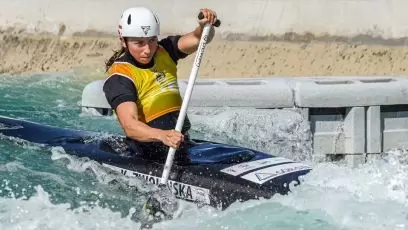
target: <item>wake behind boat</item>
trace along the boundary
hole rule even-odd
[[[265,153],[246,148],[194,139],[188,150],[189,161],[173,165],[167,185],[171,192],[178,198],[225,209],[233,202],[262,198],[269,198],[276,194],[286,194],[290,191],[289,184],[293,182],[299,182],[299,177],[308,173],[312,169],[306,165],[285,158],[273,156]],[[100,163],[106,167],[121,173],[125,176],[138,177],[154,184],[158,184],[163,171],[164,163],[138,157],[129,157],[127,145],[123,136],[117,135],[99,137],[98,133],[57,127],[8,117],[0,116],[0,137],[11,137],[49,146],[58,146],[63,147],[66,153],[82,157],[87,157]]]

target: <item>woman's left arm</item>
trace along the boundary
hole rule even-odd
[[[194,31],[188,33],[180,37],[178,41],[178,46],[179,50],[186,54],[190,54],[194,53],[197,49],[200,41],[203,30],[206,23],[214,24],[216,22],[217,18],[216,12],[206,8],[199,11],[203,13],[204,18],[198,21],[199,24]],[[215,33],[214,28],[214,26],[212,26],[210,32],[207,42],[207,44],[211,42],[213,38]]]

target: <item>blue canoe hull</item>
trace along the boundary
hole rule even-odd
[[[287,194],[289,190],[289,183],[294,182],[300,183],[299,177],[310,172],[311,168],[306,165],[283,158],[246,148],[199,140],[194,140],[188,151],[189,161],[181,164],[174,164],[171,171],[168,186],[177,198],[223,208],[238,200],[243,201],[262,197],[269,198],[275,194]],[[12,137],[48,146],[58,146],[63,147],[66,153],[82,157],[86,157],[99,162],[103,165],[126,176],[142,178],[151,183],[158,184],[163,170],[164,163],[138,157],[130,157],[124,153],[124,136],[102,136],[97,133],[56,127],[23,120],[0,116],[0,136],[5,137]]]

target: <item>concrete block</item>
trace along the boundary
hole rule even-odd
[[[387,107],[387,111],[381,111],[381,115],[383,126],[382,134],[383,136],[383,140],[382,144],[383,146],[382,150],[385,152],[390,150],[394,148],[408,148],[408,111],[404,111],[404,108],[401,109],[397,106]]]
[[[324,79],[320,80],[316,79],[310,80],[311,79],[297,80],[295,88],[295,105],[301,107],[346,107],[361,106],[384,105],[403,104],[407,103],[408,91],[408,80],[405,78],[399,78],[385,77],[381,78],[375,77],[369,77],[362,79],[345,78],[337,79]]]
[[[320,133],[315,133],[313,136],[313,154],[336,154],[343,153],[345,152],[344,143],[344,133],[336,132],[318,132]]]
[[[222,107],[226,106],[231,107],[271,108],[294,108],[294,99],[291,87],[287,83],[285,79],[237,79],[223,80],[197,80],[191,97],[190,105],[197,107]],[[188,83],[188,80],[182,80],[178,82],[181,93],[183,97]]]
[[[344,153],[344,138],[345,140],[343,129],[343,117],[341,114],[333,115],[335,114],[321,115],[315,115],[311,114],[310,117],[310,129],[313,135],[313,146],[314,154],[331,154]]]
[[[367,149],[367,153],[381,153],[382,149],[382,141],[381,120],[381,110],[380,106],[371,106],[367,108],[366,117],[367,115],[367,123],[366,121],[367,128],[366,135]]]
[[[399,148],[408,149],[408,129],[399,129],[397,130],[385,130],[383,134],[383,151],[386,152],[395,148]]]
[[[344,120],[345,145],[345,153],[355,154],[356,153],[365,153],[365,143],[366,139],[365,130],[365,111],[364,107],[353,107],[347,109],[346,116]]]

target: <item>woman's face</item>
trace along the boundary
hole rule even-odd
[[[138,62],[142,64],[149,64],[152,59],[157,49],[158,45],[158,39],[156,35],[155,37],[143,38],[127,38],[126,43],[127,43],[127,47],[130,53],[135,59]],[[122,44],[125,45],[125,43]]]

